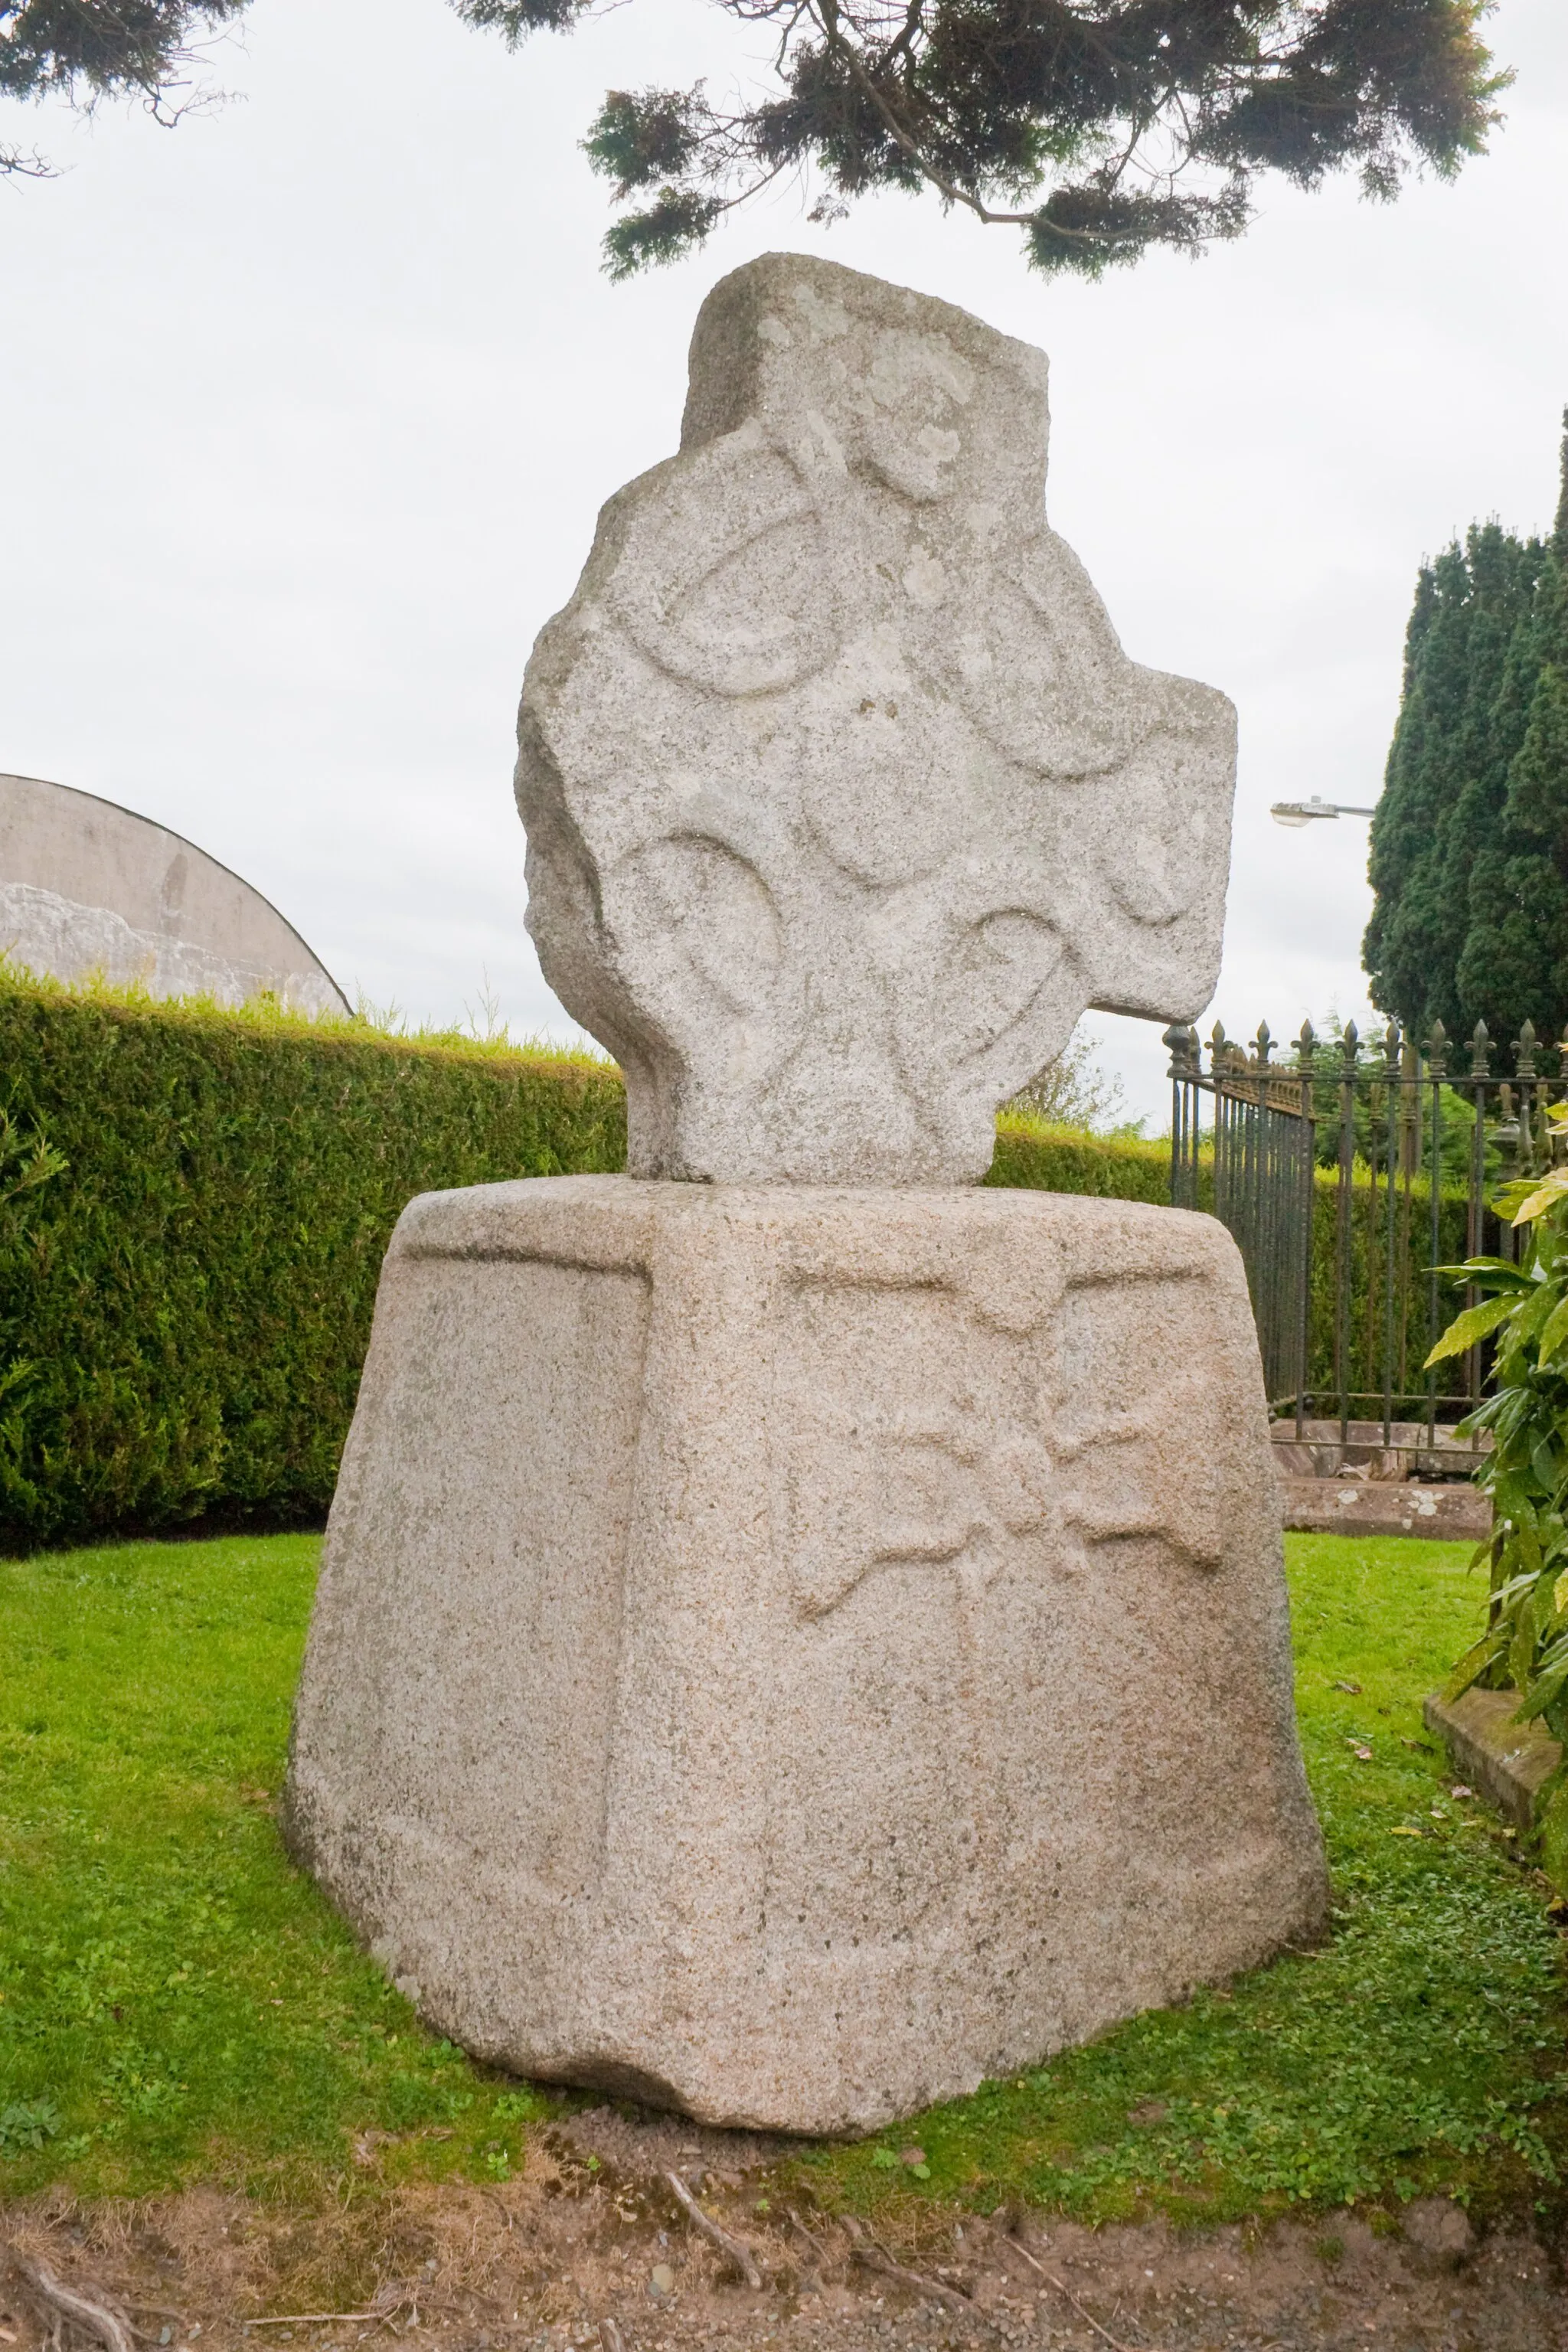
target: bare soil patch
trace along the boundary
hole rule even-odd
[[[553,2352],[574,2345],[612,2352],[893,2347],[1047,2347],[1079,2352],[1299,2352],[1299,2347],[1391,2347],[1394,2352],[1568,2352],[1568,2308],[1556,2254],[1519,2233],[1478,2238],[1458,2208],[1434,2199],[1406,2208],[1401,2225],[1351,2214],[1265,2229],[1174,2232],[1164,2222],[1089,2228],[1012,2209],[985,2218],[913,2200],[896,2225],[825,2215],[779,2174],[786,2143],[700,2129],[673,2117],[635,2121],[606,2107],[532,2137],[523,2175],[493,2187],[389,2182],[381,2170],[395,2144],[373,2147],[337,2199],[309,2210],[200,2187],[169,2198],[83,2205],[58,2190],[0,2211],[0,2352],[80,2352],[92,2336],[53,2313],[8,2250],[45,2263],[65,2285],[116,2303],[142,2343],[179,2352],[345,2352],[411,2338],[437,2352]],[[675,2170],[723,2232],[742,2242],[763,2277],[759,2292],[683,2210],[666,2175]]]

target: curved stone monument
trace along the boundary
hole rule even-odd
[[[156,997],[205,994],[236,1005],[266,991],[298,1011],[347,1014],[351,1009],[335,982],[291,925],[250,885],[185,839],[138,814],[84,792],[36,778],[0,774],[0,950],[35,972],[70,982],[99,973],[114,983],[140,983]]]
[[[780,256],[724,279],[699,318],[682,453],[610,501],[578,593],[537,644],[523,693],[518,790],[530,837],[531,922],[551,982],[627,1070],[633,1175],[506,1183],[416,1200],[394,1234],[331,1526],[297,1715],[285,1812],[290,1842],[434,2025],[503,2066],[679,2106],[706,2120],[814,2133],[870,2130],[1319,1932],[1327,1885],[1295,1734],[1279,1520],[1256,1339],[1240,1258],[1221,1225],[1184,1211],[964,1186],[988,1161],[994,1108],[1060,1045],[1089,1002],[1184,1019],[1201,1009],[1217,966],[1232,782],[1231,708],[1214,691],[1130,664],[1078,563],[1044,524],[1044,359],[946,306],[815,260]]]

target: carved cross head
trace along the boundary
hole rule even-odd
[[[552,987],[626,1071],[632,1173],[695,1180],[941,1184],[975,1180],[990,1163],[994,1108],[1056,1056],[1087,1006],[1185,1022],[1207,1004],[1217,975],[1234,785],[1235,712],[1214,689],[1129,661],[1080,563],[1046,522],[1046,358],[948,305],[816,259],[780,254],[747,265],[714,288],[696,323],[681,450],[609,500],[576,594],[539,636],[522,690],[517,795],[528,833],[529,924]]]

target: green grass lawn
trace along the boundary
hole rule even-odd
[[[0,1565],[0,2194],[67,2179],[80,2194],[145,2193],[200,2176],[264,2193],[315,2196],[350,2168],[354,2137],[373,2131],[380,2174],[505,2178],[532,2122],[560,2111],[561,2096],[507,2083],[425,2032],[283,1854],[272,1815],[320,1542],[311,1537],[119,1546]],[[1289,1538],[1303,1741],[1334,1869],[1334,1939],[1321,1956],[1288,1958],[1177,2011],[1148,2014],[1015,2082],[990,2086],[863,2147],[805,2149],[795,2163],[824,2203],[868,2206],[892,2199],[1028,2200],[1094,2219],[1158,2207],[1195,2220],[1452,2189],[1484,2210],[1558,2203],[1568,2164],[1567,1985],[1546,1888],[1472,1804],[1451,1798],[1442,1758],[1423,1742],[1419,1702],[1473,1633],[1482,1597],[1461,1545]]]

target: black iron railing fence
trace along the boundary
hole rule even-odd
[[[1465,1298],[1437,1269],[1477,1253],[1513,1254],[1514,1234],[1489,1205],[1500,1182],[1544,1170],[1560,1149],[1544,1113],[1568,1092],[1568,1041],[1543,1050],[1528,1022],[1511,1048],[1512,1076],[1493,1073],[1494,1044],[1479,1023],[1460,1067],[1440,1023],[1420,1048],[1393,1024],[1363,1041],[1352,1023],[1339,1036],[1320,1040],[1309,1022],[1280,1063],[1266,1023],[1249,1048],[1213,1030],[1206,1069],[1196,1030],[1179,1026],[1165,1032],[1173,1090],[1172,1199],[1176,1205],[1212,1208],[1235,1235],[1247,1267],[1270,1405],[1277,1415],[1337,1417],[1343,1436],[1352,1421],[1381,1417],[1386,1446],[1396,1421],[1424,1420],[1429,1438],[1479,1401],[1486,1365],[1484,1347],[1426,1372],[1425,1356]]]

